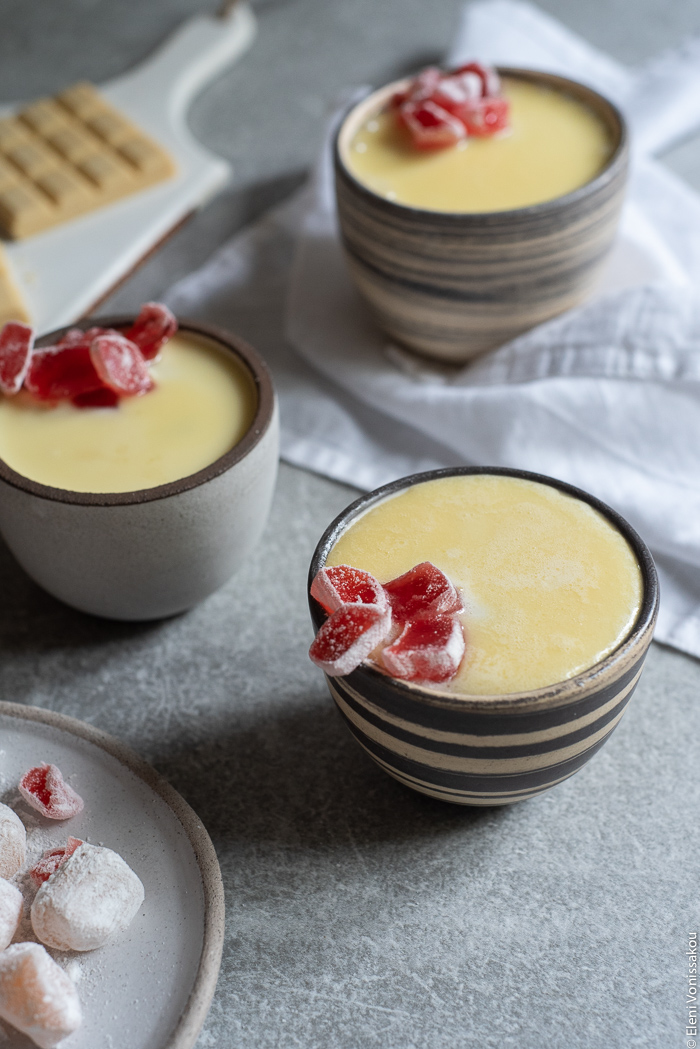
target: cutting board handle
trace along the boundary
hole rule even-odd
[[[142,105],[148,99],[149,108],[162,108],[163,114],[173,122],[183,117],[193,97],[211,80],[250,46],[256,31],[256,22],[249,4],[242,0],[225,16],[197,16],[188,20],[139,66],[104,85],[113,100],[117,103]]]

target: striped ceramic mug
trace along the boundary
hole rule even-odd
[[[309,586],[342,533],[372,506],[417,483],[455,475],[479,473],[505,475],[546,484],[587,503],[607,518],[629,543],[639,564],[643,586],[642,605],[631,632],[606,658],[572,678],[537,690],[491,696],[462,694],[398,680],[365,663],[348,676],[326,678],[332,697],[353,735],[370,756],[390,775],[417,791],[458,804],[487,806],[507,804],[537,795],[574,774],[598,751],[617,725],[638,682],[654,629],[659,599],[657,575],[650,552],[639,536],[620,515],[592,496],[568,484],[541,475],[513,469],[464,467],[433,471],[405,477],[359,498],[330,525],[318,544],[310,566]],[[309,594],[310,610],[316,631],[327,616],[323,609]]]
[[[584,85],[559,76],[531,70],[503,68],[498,71],[508,77],[558,91],[581,102],[598,116],[610,134],[611,150],[608,161],[594,178],[564,196],[511,210],[487,212],[454,212],[429,210],[389,200],[368,188],[352,174],[349,158],[352,138],[368,117],[382,109],[396,92],[406,88],[408,81],[396,81],[378,90],[352,108],[341,124],[334,144],[335,180],[340,232],[351,277],[382,330],[392,339],[428,357],[450,362],[465,362],[584,301],[592,293],[614,240],[627,179],[628,143],[624,118],[612,103]]]

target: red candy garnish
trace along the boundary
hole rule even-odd
[[[432,99],[419,102],[408,101],[402,104],[399,110],[399,118],[411,134],[413,144],[417,149],[424,150],[440,149],[452,146],[466,137],[466,131],[462,122]]]
[[[34,351],[25,381],[26,389],[40,400],[58,400],[67,399],[100,389],[104,384],[97,373],[90,356],[90,343],[84,342],[40,348]]]
[[[52,849],[45,851],[41,859],[30,869],[29,873],[32,879],[37,886],[48,880],[59,868],[84,842],[80,839],[69,837],[66,846]]]
[[[452,74],[448,75],[447,79],[463,76],[466,74],[471,74],[477,77],[481,83],[480,96],[485,97],[493,98],[499,96],[501,91],[501,85],[500,78],[497,72],[494,68],[485,66],[475,60],[460,67]]]
[[[383,610],[387,609],[387,596],[381,584],[368,572],[345,565],[325,567],[318,572],[312,583],[310,590],[311,594],[323,607],[327,612],[332,613],[346,604],[358,604],[375,605]]]
[[[0,333],[0,391],[9,395],[17,393],[20,389],[27,373],[31,358],[34,340],[33,331],[30,327],[19,322],[10,321],[5,324]]]
[[[500,78],[495,70],[472,61],[451,73],[444,73],[432,67],[425,70],[402,92],[395,94],[392,100],[398,119],[410,132],[414,146],[420,150],[442,148],[454,145],[468,135],[480,137],[488,136],[508,127],[509,103],[501,94]]]
[[[400,623],[422,616],[434,616],[454,614],[463,611],[463,605],[458,591],[444,574],[430,562],[423,562],[396,579],[383,585],[388,596],[394,619]]]
[[[119,333],[108,332],[95,337],[90,344],[90,356],[97,373],[104,384],[116,393],[122,395],[134,395],[147,392],[152,389],[154,384],[143,356],[137,345]]]
[[[322,624],[311,646],[309,653],[311,660],[330,676],[346,675],[354,670],[387,635],[391,624],[391,613],[374,605],[350,604],[341,607]]]
[[[382,650],[381,661],[391,675],[403,680],[443,683],[456,674],[465,652],[465,641],[461,623],[453,614],[422,618],[407,622],[400,636],[390,645]]]
[[[309,653],[312,660],[330,676],[345,675],[358,667],[376,647],[384,641],[386,645],[376,658],[393,677],[413,681],[445,682],[456,674],[465,651],[464,631],[457,615],[463,611],[462,600],[456,588],[444,574],[430,562],[423,562],[383,586],[368,572],[345,565],[321,569],[312,582],[311,594],[331,615],[318,631]]]
[[[164,304],[150,302],[143,305],[133,325],[124,333],[126,337],[138,346],[144,358],[150,360],[156,357],[163,344],[176,333],[178,325],[176,318]]]
[[[162,346],[177,330],[177,321],[169,309],[159,303],[145,303],[134,324],[125,333],[97,326],[84,330],[76,327],[68,329],[55,345],[34,349],[32,329],[17,322],[8,322],[0,333],[0,393],[11,395],[17,393],[22,386],[37,399],[44,401],[71,400],[76,407],[115,407],[122,396],[132,396],[148,392],[154,385],[145,361],[154,359]]]
[[[50,819],[65,820],[79,813],[84,807],[83,799],[64,780],[60,771],[55,765],[43,763],[42,765],[32,768],[25,773],[19,784],[19,790],[23,798],[34,808]]]

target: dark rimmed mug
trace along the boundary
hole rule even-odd
[[[371,757],[390,775],[417,791],[458,804],[484,806],[503,805],[533,797],[573,775],[598,751],[617,725],[638,682],[653,633],[659,602],[658,580],[651,553],[634,529],[615,511],[591,495],[563,481],[517,469],[457,467],[407,476],[360,497],[340,514],[324,533],[311,560],[309,586],[341,534],[372,506],[416,484],[445,477],[479,474],[507,476],[546,484],[595,508],[624,536],[635,554],[642,575],[643,591],[641,609],[628,636],[606,658],[568,680],[536,690],[492,696],[461,694],[394,679],[367,662],[345,677],[326,678],[332,696],[352,734]],[[313,624],[317,631],[327,614],[308,593]]]
[[[277,473],[279,432],[276,398],[267,366],[246,342],[220,329],[185,319],[179,321],[179,330],[210,339],[235,357],[252,378],[257,396],[257,409],[248,431],[233,448],[200,471],[156,487],[117,493],[85,493],[50,487],[25,478],[0,459],[0,531],[12,553],[28,575],[51,594],[81,611],[121,620],[149,620],[185,611],[221,587],[246,560],[262,533],[270,508]],[[123,329],[135,319],[122,316],[83,320],[76,325],[85,329],[96,324]],[[44,335],[37,345],[52,345],[68,328]]]

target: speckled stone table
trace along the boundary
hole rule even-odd
[[[151,625],[117,625],[74,613],[35,588],[0,546],[0,697],[76,715],[123,738],[164,773],[203,818],[219,853],[227,895],[227,937],[218,991],[197,1046],[256,1049],[385,1047],[389,1049],[679,1049],[684,1046],[687,935],[697,928],[698,740],[700,665],[654,645],[637,695],[611,741],[577,776],[540,798],[506,810],[462,811],[411,793],[380,773],[349,737],[305,652],[311,633],[305,602],[306,570],[316,539],[354,492],[339,485],[283,465],[271,520],[262,545],[246,570],[191,614]],[[455,0],[419,4],[396,0],[267,0],[258,4],[259,37],[250,54],[202,95],[192,113],[192,127],[203,142],[235,162],[235,181],[116,294],[105,308],[132,309],[202,262],[226,237],[298,186],[319,142],[324,111],[344,82],[380,82],[440,55],[461,5]],[[138,60],[193,10],[214,7],[185,0],[56,0],[41,4],[0,0],[0,97],[7,100],[50,92],[81,76],[103,81]],[[625,62],[639,61],[697,27],[693,0],[547,1],[543,7]],[[700,189],[700,147],[696,139],[676,149],[667,161]]]

